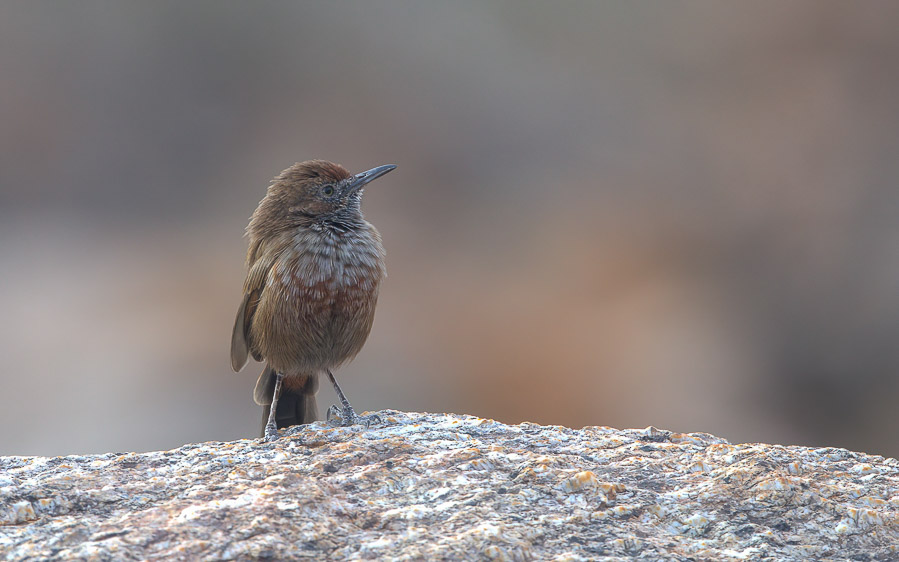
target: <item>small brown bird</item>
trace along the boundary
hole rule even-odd
[[[311,160],[290,166],[274,179],[250,220],[247,230],[249,245],[247,257],[248,272],[232,335],[231,364],[236,373],[246,365],[249,355],[267,363],[256,384],[254,398],[263,408],[263,438],[275,440],[278,428],[315,421],[317,414],[315,398],[319,372],[327,373],[343,406],[332,406],[327,417],[338,414],[345,425],[372,420],[357,416],[330,371],[353,358],[361,349],[371,330],[380,283],[386,274],[385,253],[378,231],[361,214],[362,187],[397,167],[393,165],[380,166],[354,176],[340,165],[321,160]]]

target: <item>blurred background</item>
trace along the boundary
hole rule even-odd
[[[167,449],[189,442],[256,437],[262,412],[251,399],[258,363],[235,375],[229,368],[230,336],[245,273],[245,225],[271,178],[296,161],[319,157],[340,162],[355,172],[391,162],[400,168],[368,188],[363,210],[384,236],[389,270],[369,344],[337,376],[358,410],[395,409],[467,413],[508,422],[661,428],[714,433],[733,441],[845,447],[894,457],[899,454],[899,16],[897,2],[613,3],[508,1],[455,3],[3,2],[0,10],[0,454],[59,454]],[[321,410],[335,399],[321,384]]]

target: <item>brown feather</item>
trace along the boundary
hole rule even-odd
[[[246,328],[247,324],[245,313],[246,313],[246,304],[248,295],[244,295],[244,299],[239,307],[235,321],[232,333],[230,356],[232,369],[236,372],[241,371],[248,361],[248,346],[246,338],[247,332]]]

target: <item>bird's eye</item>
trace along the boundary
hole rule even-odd
[[[322,188],[322,194],[326,196],[332,196],[334,193],[334,187],[330,185],[327,185]]]

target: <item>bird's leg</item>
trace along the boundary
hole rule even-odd
[[[328,376],[341,403],[342,408],[334,405],[329,408],[327,416],[329,422],[336,416],[339,416],[341,420],[341,425],[353,425],[357,416],[353,408],[337,382],[336,379],[330,370],[326,370]]]
[[[276,413],[278,400],[281,388],[282,380],[284,375],[279,372],[275,373],[276,379],[268,418],[264,432],[264,441],[273,441],[277,439],[277,434]]]
[[[367,427],[374,423],[381,423],[380,417],[376,415],[364,416],[359,416],[353,408],[334,377],[330,370],[326,370],[328,376],[341,403],[341,406],[333,405],[328,409],[327,416],[327,420],[330,422],[336,418],[339,418],[339,425],[347,426],[357,424],[362,424]]]

